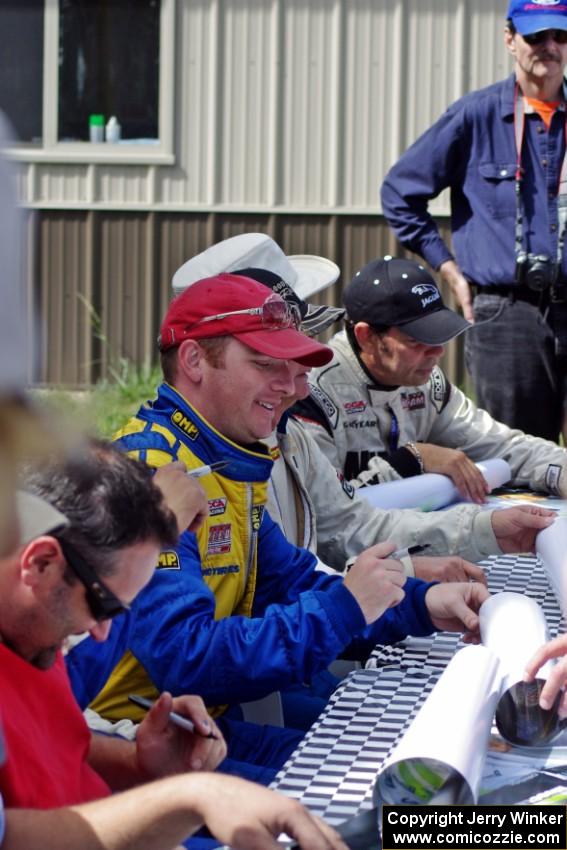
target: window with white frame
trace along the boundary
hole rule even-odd
[[[9,0],[0,4],[0,52],[3,70],[0,76],[0,105],[13,123],[20,141],[14,152],[20,159],[62,161],[173,162],[173,124],[174,0]]]

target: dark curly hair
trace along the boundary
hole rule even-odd
[[[66,516],[71,523],[54,534],[57,539],[68,541],[101,576],[114,572],[116,555],[122,548],[151,540],[163,548],[175,543],[178,535],[175,517],[167,507],[160,490],[152,481],[152,471],[148,466],[125,455],[109,443],[97,440],[90,440],[81,454],[76,454],[65,461],[57,461],[27,472],[22,483],[24,489],[46,500]]]

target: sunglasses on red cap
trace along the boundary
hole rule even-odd
[[[241,315],[255,315],[260,316],[263,328],[275,330],[286,329],[292,327],[298,330],[301,323],[301,314],[297,305],[284,300],[277,293],[272,293],[261,306],[257,307],[225,312],[205,317],[199,320],[193,327],[210,322],[224,319],[230,316]]]
[[[557,29],[548,29],[529,34],[523,35],[522,37],[527,44],[531,46],[539,45],[545,43],[549,37],[558,44],[567,44],[567,30]]]
[[[276,293],[270,293],[262,305],[254,307],[231,311],[226,311],[201,318],[197,322],[176,328],[170,326],[163,329],[158,339],[158,344],[162,352],[179,345],[188,337],[193,329],[202,325],[217,321],[222,321],[230,316],[247,315],[260,317],[262,330],[279,330],[291,328],[298,330],[301,324],[301,314],[298,306],[283,299]],[[238,328],[233,328],[234,333],[238,332]],[[226,330],[227,335],[233,330]]]

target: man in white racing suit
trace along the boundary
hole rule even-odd
[[[321,566],[343,571],[347,561],[375,543],[390,539],[400,546],[428,542],[428,557],[407,558],[406,572],[427,580],[484,580],[483,571],[472,563],[492,555],[522,549],[522,519],[514,510],[485,512],[472,505],[459,505],[446,512],[426,514],[416,510],[383,510],[372,507],[364,500],[356,498],[354,489],[325,457],[311,433],[296,418],[283,415],[274,433],[265,441],[270,445],[274,463],[268,490],[268,511],[289,541],[318,555]],[[175,292],[181,292],[205,274],[238,271],[269,286],[298,307],[302,317],[301,329],[310,336],[321,333],[345,313],[336,308],[310,304],[304,300],[333,283],[339,271],[323,257],[288,258],[271,238],[264,234],[242,234],[217,243],[188,261],[177,271],[173,281]],[[296,400],[305,397],[308,391],[306,368],[293,363],[295,370],[295,391],[280,408],[281,415]]]
[[[464,498],[482,504],[488,487],[474,462],[496,457],[504,458],[512,468],[512,484],[562,496],[567,488],[563,471],[567,455],[564,449],[551,442],[512,429],[496,421],[448,381],[438,365],[445,343],[470,327],[462,317],[445,306],[435,282],[424,267],[408,260],[387,258],[368,263],[345,289],[344,300],[347,312],[346,330],[334,336],[330,344],[335,356],[329,365],[313,370],[310,376],[310,397],[295,408],[330,461],[355,488],[428,472],[448,474]]]

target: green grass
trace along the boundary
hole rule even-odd
[[[161,371],[157,367],[151,370],[139,370],[129,365],[116,380],[102,381],[89,390],[77,392],[55,389],[39,393],[41,401],[55,412],[87,434],[108,438],[132,416],[143,402],[154,397],[156,389],[162,380]]]

